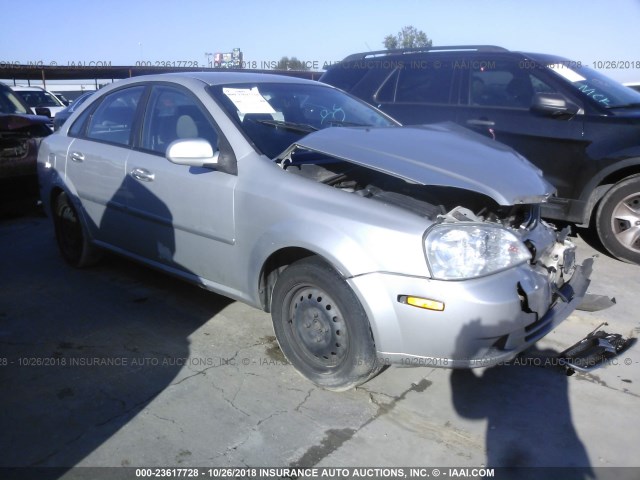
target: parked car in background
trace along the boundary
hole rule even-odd
[[[75,99],[69,106],[62,110],[58,112],[53,120],[54,131],[57,131],[63,124],[82,104],[85,101],[95,92],[93,91],[89,91],[84,93]]]
[[[592,228],[610,253],[623,260],[640,264],[640,94],[575,61],[552,55],[516,52],[493,46],[460,46],[359,53],[348,57],[344,61],[329,68],[320,80],[340,88],[376,106],[404,124],[423,124],[451,121],[512,147],[543,170],[545,177],[558,189],[558,194],[543,206],[543,216]],[[486,168],[496,170],[494,165],[486,164]]]
[[[37,113],[35,109],[47,109],[51,118],[54,118],[57,113],[66,107],[62,101],[58,99],[55,95],[40,87],[22,86],[13,86],[12,88],[32,109],[33,113]]]
[[[37,198],[38,192],[36,170],[37,151],[41,139],[51,134],[50,119],[46,117],[33,115],[29,107],[6,85],[0,82],[0,212],[4,213],[11,208],[7,206],[16,200],[28,197]]]
[[[588,288],[592,259],[577,267],[573,243],[538,218],[540,206],[554,191],[538,170],[512,149],[456,126],[403,127],[371,106],[332,87],[317,82],[290,77],[245,73],[219,72],[143,76],[116,82],[91,96],[58,131],[43,142],[38,160],[42,202],[52,219],[61,255],[73,266],[86,266],[97,259],[101,247],[121,254],[271,313],[276,337],[285,356],[302,375],[321,387],[341,391],[366,381],[387,363],[465,368],[491,365],[511,358],[543,337],[574,310]]]
[[[55,92],[50,92],[52,93],[67,107],[73,102],[68,99],[66,98],[64,94]]]

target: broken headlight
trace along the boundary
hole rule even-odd
[[[531,256],[529,251],[520,239],[509,231],[499,226],[471,224],[467,225],[457,223],[436,225],[428,232],[425,239],[425,251],[428,264],[434,278],[445,280],[458,280],[484,276],[501,271],[530,260]]]

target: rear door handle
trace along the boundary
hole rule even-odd
[[[84,161],[85,159],[84,155],[82,153],[75,151],[77,152],[72,152],[70,155],[70,157],[72,161],[80,163]]]
[[[153,181],[155,178],[155,174],[152,173],[145,169],[141,168],[134,168],[130,173],[132,177],[140,181],[149,182]]]
[[[469,125],[476,126],[493,127],[495,126],[495,122],[490,120],[484,119],[472,119],[465,122]]]

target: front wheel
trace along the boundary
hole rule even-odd
[[[337,391],[347,390],[365,382],[379,371],[374,341],[367,316],[357,297],[344,279],[333,268],[318,258],[312,257],[297,261],[283,271],[274,288],[272,300],[272,317],[276,336],[283,353],[301,375],[322,388]]]
[[[628,262],[640,264],[640,176],[633,176],[614,185],[605,195],[601,201],[597,212],[596,225],[599,238],[606,249],[617,258]]]
[[[99,260],[101,252],[89,242],[78,214],[66,193],[62,192],[56,198],[54,202],[53,213],[53,219],[55,234],[59,249],[62,256],[66,262],[75,267],[79,268],[91,265],[95,263]]]

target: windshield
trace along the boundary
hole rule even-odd
[[[39,90],[23,90],[17,92],[29,106],[33,108],[38,107],[63,107],[64,105],[54,96],[48,92]]]
[[[23,114],[32,113],[27,111],[21,101],[17,98],[13,91],[12,91],[8,87],[4,88],[0,88],[0,113],[7,114]]]
[[[549,63],[547,67],[570,84],[582,95],[586,96],[600,105],[606,108],[613,108],[629,106],[636,106],[640,105],[640,93],[634,91],[611,79],[600,73],[585,66],[569,66],[564,63]]]
[[[386,126],[397,125],[395,122],[368,105],[338,90],[320,84],[316,85],[291,83],[250,83],[246,84],[219,85],[210,87],[210,93],[227,112],[237,125],[259,150],[270,158],[274,158],[291,145],[307,134],[317,130],[331,127],[368,126]]]

